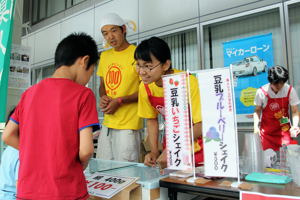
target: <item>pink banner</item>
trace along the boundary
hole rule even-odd
[[[270,195],[259,193],[245,192],[241,191],[240,196],[240,200],[296,200],[294,199],[300,200],[300,197],[289,196],[279,195]]]

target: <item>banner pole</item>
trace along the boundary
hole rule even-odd
[[[190,105],[189,108],[189,113],[190,115],[189,120],[190,118],[191,131],[192,141],[191,139],[192,145],[192,153],[193,167],[192,165],[193,169],[193,180],[197,179],[196,178],[195,163],[194,146],[194,133],[193,129],[192,112],[192,105],[190,89],[190,82],[189,75],[189,71],[188,69],[186,73],[187,81],[187,88],[189,104]]]
[[[237,181],[236,185],[234,182],[232,185],[234,187],[238,187],[238,186],[241,182],[240,183],[240,178],[239,161],[239,148],[237,127],[236,110],[235,97],[234,88],[233,79],[233,75],[232,66],[230,66],[229,69],[231,82],[232,94],[232,99],[234,112],[234,116],[235,124],[234,122],[235,130],[235,138],[237,146],[236,153],[236,157],[237,157],[236,161],[237,169]]]

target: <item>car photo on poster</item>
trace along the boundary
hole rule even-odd
[[[262,72],[267,72],[267,62],[255,55],[256,56],[246,57],[242,60],[234,62],[235,63],[230,64],[230,67],[232,67],[233,74],[235,77],[244,76],[250,75],[255,76],[259,73]]]

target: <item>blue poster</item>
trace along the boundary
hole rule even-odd
[[[268,82],[267,78],[267,74],[268,68],[274,65],[273,53],[272,38],[272,33],[268,34],[260,35],[227,42],[223,43],[224,51],[224,67],[232,67],[233,75],[235,82],[234,86],[236,107],[237,114],[252,114],[254,111],[254,100],[257,89]]]

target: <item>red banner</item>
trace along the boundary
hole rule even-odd
[[[241,190],[240,196],[240,200],[297,200],[295,199],[300,200],[300,197],[291,196],[279,195],[270,195],[259,193],[243,192]]]

